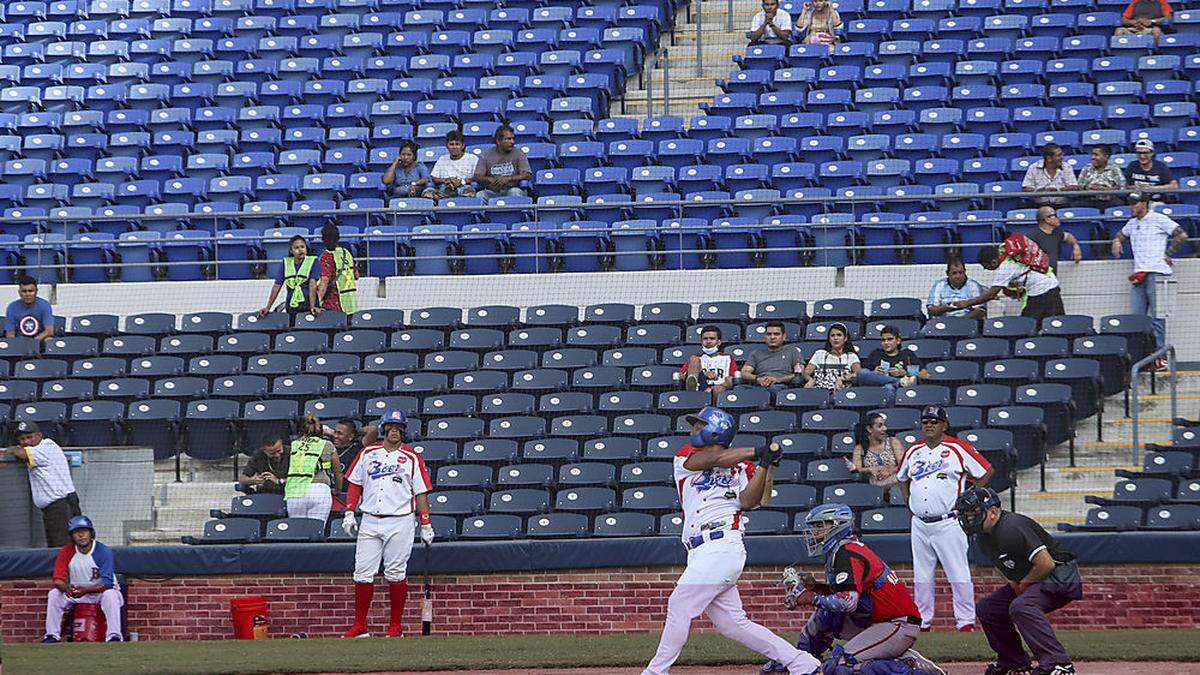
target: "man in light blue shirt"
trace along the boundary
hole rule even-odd
[[[962,317],[981,320],[986,318],[986,305],[965,309],[955,308],[952,303],[959,300],[968,300],[982,295],[985,290],[981,284],[967,277],[965,266],[961,258],[951,257],[947,263],[946,277],[935,281],[931,288],[927,302],[927,312],[930,317],[937,316]]]
[[[18,284],[20,298],[8,304],[5,321],[5,337],[28,337],[41,341],[53,337],[55,329],[55,319],[49,302],[37,296],[37,282],[32,278],[27,276],[19,279]]]

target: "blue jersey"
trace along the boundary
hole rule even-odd
[[[36,298],[31,305],[27,305],[19,299],[12,302],[8,305],[6,312],[5,331],[14,333],[15,336],[35,337],[41,333],[48,327],[53,327],[55,322],[54,316],[50,303],[42,298]]]

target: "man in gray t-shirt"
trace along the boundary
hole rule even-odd
[[[476,195],[485,200],[500,196],[526,196],[526,192],[519,185],[521,181],[530,180],[532,174],[528,160],[524,152],[515,147],[515,133],[511,127],[504,125],[497,129],[495,136],[495,146],[482,154],[475,168],[474,180],[483,188]]]
[[[783,322],[771,321],[764,326],[764,340],[767,348],[750,353],[740,370],[742,381],[749,384],[755,384],[777,391],[789,387],[796,376],[797,370],[804,366],[799,352],[796,348],[784,345],[786,338]]]

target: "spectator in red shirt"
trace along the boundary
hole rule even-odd
[[[334,223],[326,223],[322,229],[321,235],[325,250],[319,257],[320,276],[317,285],[317,294],[321,301],[322,309],[340,311],[348,315],[353,313],[357,310],[356,289],[358,274],[353,256],[346,247],[340,244],[340,232]]]
[[[1163,26],[1170,21],[1173,15],[1173,10],[1166,0],[1131,0],[1122,14],[1122,25],[1116,29],[1115,35],[1153,35],[1156,39],[1163,34]]]
[[[703,328],[701,332],[701,353],[692,356],[680,369],[680,375],[684,378],[686,389],[693,391],[705,391],[711,393],[714,406],[719,394],[731,388],[733,379],[738,370],[737,362],[730,356],[721,351],[722,334],[719,327],[710,325]]]

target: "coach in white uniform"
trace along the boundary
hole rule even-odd
[[[44,437],[38,425],[31,421],[20,421],[16,430],[18,445],[6,449],[3,453],[24,461],[28,470],[32,497],[35,506],[41,510],[47,547],[59,549],[71,540],[68,530],[68,523],[73,517],[81,515],[81,509],[70,472],[69,466],[62,449],[55,441]]]
[[[431,482],[423,458],[403,442],[407,416],[400,410],[388,410],[378,424],[383,441],[364,447],[348,473],[349,488],[342,528],[350,536],[357,534],[355,557],[355,624],[342,636],[349,638],[368,637],[367,617],[374,592],[374,579],[382,560],[384,576],[389,585],[390,619],[387,635],[395,638],[403,634],[401,621],[408,593],[406,572],[418,519],[422,541],[428,545],[434,540],[434,531],[430,523],[427,493],[431,490]],[[356,507],[363,513],[361,529],[354,514]]]
[[[670,597],[665,624],[657,651],[642,675],[665,675],[678,657],[688,637],[691,621],[705,612],[721,634],[787,666],[792,675],[808,675],[819,671],[820,662],[746,616],[736,584],[745,564],[746,553],[742,538],[742,511],[757,508],[770,493],[772,471],[782,457],[781,451],[757,453],[758,467],[750,461],[756,458],[755,449],[727,447],[737,432],[735,421],[726,411],[710,406],[687,418],[693,425],[690,441],[674,457],[674,476],[683,510],[683,545],[688,549],[687,566]]]
[[[979,487],[987,486],[994,472],[990,464],[970,443],[945,435],[949,426],[947,412],[939,405],[925,407],[920,418],[924,439],[908,448],[899,464],[897,476],[912,513],[911,536],[915,600],[922,617],[922,630],[930,630],[935,616],[934,585],[936,564],[940,562],[951,586],[956,624],[959,631],[968,632],[974,630],[975,618],[974,590],[967,558],[968,540],[954,513],[954,504],[970,480]]]

